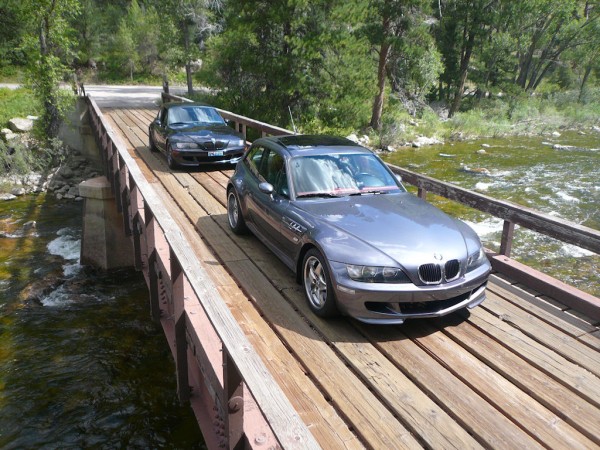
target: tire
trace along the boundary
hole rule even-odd
[[[156,145],[152,136],[152,131],[150,131],[149,134],[149,148],[151,152],[157,152],[158,150],[157,146]]]
[[[179,166],[175,161],[172,156],[171,152],[171,148],[170,145],[167,145],[167,149],[166,156],[168,167],[172,170],[177,169]]]
[[[339,314],[331,281],[328,271],[328,267],[325,258],[318,250],[313,248],[308,251],[304,257],[302,267],[302,282],[309,307],[317,315],[324,318],[336,317]]]
[[[234,188],[228,189],[227,198],[227,213],[229,225],[231,229],[234,233],[239,235],[246,234],[248,230],[244,219],[242,213],[238,197],[235,192]]]

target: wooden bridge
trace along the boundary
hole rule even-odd
[[[212,168],[188,172],[170,171],[163,156],[148,150],[148,125],[157,111],[144,109],[100,109],[88,96],[89,117],[123,221],[123,231],[133,239],[136,267],[142,271],[149,287],[151,314],[162,323],[176,362],[179,399],[192,405],[209,448],[319,448],[332,449],[371,448],[380,449],[413,448],[524,448],[581,449],[600,448],[600,300],[514,262],[509,257],[514,224],[528,227],[600,253],[600,233],[394,167],[423,196],[429,191],[469,204],[505,219],[501,254],[489,254],[496,271],[490,279],[487,300],[474,310],[437,320],[413,320],[399,326],[369,326],[346,318],[324,321],[312,314],[294,277],[254,236],[235,236],[228,229],[225,202],[225,185],[232,171]],[[253,126],[260,133],[278,134],[286,131],[222,111],[241,131]]]

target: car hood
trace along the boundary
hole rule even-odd
[[[195,125],[177,126],[169,127],[170,139],[180,142],[195,142],[213,138],[221,140],[243,139],[243,135],[225,124],[215,124],[199,125]]]
[[[449,216],[430,204],[408,193],[394,194],[389,194],[354,196],[325,201],[311,201],[297,202],[297,206],[312,216],[316,222],[322,222],[323,227],[316,226],[317,239],[319,243],[325,247],[329,257],[340,262],[377,265],[390,263],[382,260],[382,253],[404,267],[408,267],[443,260],[455,259],[464,260],[470,252],[476,251],[480,245],[477,235],[465,224]]]

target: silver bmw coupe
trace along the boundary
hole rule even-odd
[[[228,222],[234,233],[240,234],[249,230],[294,272],[304,289],[308,304],[314,313],[322,317],[331,317],[342,313],[367,323],[398,324],[409,318],[439,317],[463,308],[473,308],[485,300],[485,289],[491,266],[477,235],[470,227],[406,191],[401,182],[372,151],[343,138],[311,135],[291,135],[257,139],[238,165],[227,187]]]

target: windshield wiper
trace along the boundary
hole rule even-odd
[[[315,192],[313,193],[305,193],[297,195],[296,198],[313,198],[317,197],[326,198],[337,198],[340,196],[335,194],[326,192]]]
[[[378,195],[381,194],[386,194],[390,191],[386,190],[379,190],[371,189],[373,190],[369,190],[361,191],[349,194],[351,196],[358,196],[370,194]]]

